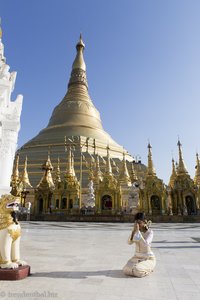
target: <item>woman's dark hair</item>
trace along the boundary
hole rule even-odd
[[[152,223],[150,220],[147,221],[146,217],[144,212],[140,212],[136,214],[135,217],[135,221],[139,221],[140,220],[144,222],[145,223],[144,226],[146,229],[147,230],[148,230]]]
[[[146,217],[144,212],[140,212],[136,214],[135,217],[135,221],[139,220],[144,221],[146,220]]]

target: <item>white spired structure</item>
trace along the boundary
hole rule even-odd
[[[1,23],[0,26],[0,196],[3,194],[8,194],[10,191],[10,183],[12,171],[14,157],[17,145],[18,134],[20,127],[20,118],[22,107],[23,95],[18,95],[15,102],[11,101],[11,93],[13,92],[17,73],[15,72],[9,72],[10,67],[6,63],[6,59],[4,56],[4,46],[2,42],[2,36]]]

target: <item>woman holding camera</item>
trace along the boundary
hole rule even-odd
[[[149,275],[153,270],[156,264],[156,259],[151,249],[151,244],[153,237],[153,232],[149,227],[151,223],[151,221],[147,221],[144,213],[137,213],[135,217],[135,221],[133,229],[130,238],[129,236],[128,244],[133,244],[134,242],[136,247],[135,250],[135,254],[127,263],[124,267],[123,270],[124,274],[127,275],[137,277],[143,277]]]

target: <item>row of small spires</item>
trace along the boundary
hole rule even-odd
[[[174,158],[172,158],[172,174],[171,174],[169,182],[169,186],[172,186],[174,181],[177,177],[178,176],[186,175],[189,177],[190,177],[184,163],[181,146],[183,146],[182,145],[179,139],[177,144],[178,148],[179,156],[179,160],[178,164],[176,161],[176,167],[175,164]],[[148,162],[147,175],[151,175],[156,176],[156,173],[153,164],[151,148],[152,148],[149,142],[148,147],[149,151],[148,158]],[[196,167],[195,165],[196,170],[194,180],[194,184],[196,185],[200,185],[200,165],[198,153],[196,153]]]
[[[85,159],[83,155],[83,157],[87,166],[89,170],[89,180],[93,179],[96,181],[102,181],[103,177],[109,177],[113,177],[109,147],[107,147],[107,155],[105,164],[106,164],[104,176],[101,171],[99,161],[99,155],[96,155],[96,160],[92,155],[91,158],[90,165]],[[22,174],[20,179],[19,172],[19,154],[17,154],[14,166],[11,180],[11,184],[12,188],[15,187],[21,183],[21,188],[24,189],[32,188],[29,178],[27,170],[27,157],[26,157]],[[179,159],[179,163],[175,163],[174,159],[172,159],[172,173],[170,177],[169,185],[172,185],[172,183],[178,175],[185,175],[189,176],[184,163],[182,154],[181,145],[180,141],[178,141]],[[130,176],[128,171],[126,162],[125,153],[123,153],[123,158],[119,175],[119,181],[128,183],[137,181],[138,179],[135,173],[134,166],[133,162],[131,165],[131,171]],[[37,186],[38,189],[42,183],[47,182],[51,188],[54,186],[54,182],[52,178],[51,172],[53,168],[50,158],[50,154],[48,154],[47,161],[41,166],[44,171],[43,177],[41,178],[40,182]],[[77,180],[74,168],[74,159],[72,154],[71,147],[69,147],[68,150],[67,164],[66,169],[65,176],[71,176],[76,182]],[[149,176],[156,176],[156,172],[154,168],[152,156],[152,147],[150,143],[148,145],[148,163],[146,175]],[[200,185],[200,164],[198,154],[196,154],[196,171],[194,181],[195,184]],[[58,157],[57,169],[55,176],[55,183],[61,182],[60,161]],[[93,174],[93,169],[92,165],[95,161],[95,174]],[[113,162],[115,167],[117,167],[114,161]]]
[[[89,180],[94,179],[93,168],[95,162],[95,179],[101,181],[105,177],[114,177],[111,164],[111,160],[118,173],[118,168],[113,160],[110,158],[109,147],[107,147],[107,152],[106,161],[101,157],[103,161],[106,166],[105,171],[104,177],[102,172],[101,172],[99,160],[99,155],[96,155],[96,160],[91,154],[91,160],[89,164],[82,153],[82,158],[84,159],[85,163],[89,170]],[[11,185],[13,189],[15,187],[21,183],[21,188],[24,189],[32,188],[29,178],[27,170],[27,157],[26,157],[22,174],[20,179],[19,172],[19,154],[17,154],[16,157],[11,180]],[[39,183],[36,188],[39,188],[42,183],[47,182],[50,187],[54,186],[54,182],[52,178],[51,172],[53,168],[50,157],[50,154],[48,154],[48,158],[42,166],[44,173]],[[132,168],[131,169],[131,177],[128,171],[126,162],[125,153],[123,153],[123,157],[122,164],[119,176],[119,180],[129,182],[138,180],[136,175],[133,164],[131,164]],[[73,158],[71,147],[69,147],[67,152],[68,152],[67,162],[66,166],[65,177],[67,176],[72,178],[77,181],[74,168],[74,156]],[[55,183],[61,182],[60,159],[58,158],[57,168],[55,176]]]

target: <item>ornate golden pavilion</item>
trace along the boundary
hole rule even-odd
[[[83,56],[85,46],[81,37],[76,46],[77,52],[73,65],[67,92],[62,101],[55,107],[47,127],[40,131],[38,135],[21,147],[16,155],[11,182],[12,194],[21,195],[23,204],[28,201],[32,202],[32,212],[36,215],[53,213],[58,214],[78,214],[89,211],[95,214],[134,214],[139,211],[143,211],[150,215],[188,215],[197,214],[199,209],[200,185],[200,167],[198,154],[195,179],[191,179],[184,165],[180,141],[178,142],[179,156],[179,162],[176,167],[172,160],[172,173],[169,184],[165,185],[162,180],[157,177],[153,164],[151,144],[148,145],[148,166],[143,165],[140,161],[136,161],[124,148],[114,141],[111,137],[103,128],[99,112],[95,107],[89,95],[86,73],[86,67]],[[86,204],[89,197],[94,200],[92,207]],[[27,172],[27,156],[28,158],[28,168],[29,172]]]

